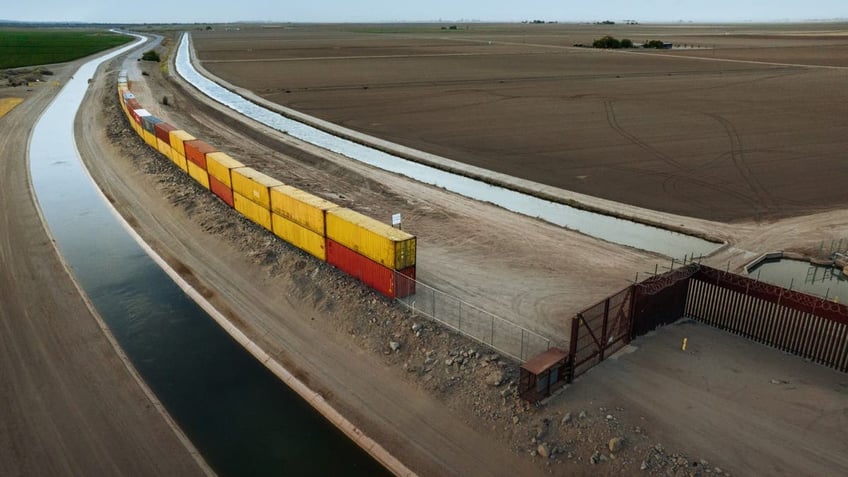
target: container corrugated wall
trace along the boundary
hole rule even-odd
[[[185,157],[184,141],[191,141],[196,139],[195,137],[183,130],[169,131],[169,142],[172,148],[177,151],[181,155]]]
[[[207,189],[210,188],[208,175],[206,170],[202,169],[201,167],[190,161],[187,161],[187,170],[189,175],[197,182]]]
[[[176,127],[168,123],[164,122],[161,122],[154,125],[154,128],[156,136],[170,146],[170,132],[176,130]]]
[[[250,220],[260,225],[270,231],[272,231],[271,214],[269,210],[254,202],[248,199],[236,192],[234,192],[234,208],[239,212]]]
[[[245,167],[245,165],[222,152],[214,152],[206,155],[207,163],[207,170],[211,177],[214,177],[224,184],[228,187],[232,188],[231,171],[233,169]]]
[[[156,150],[158,148],[156,136],[152,133],[146,130],[147,129],[142,129],[142,137],[147,144]]]
[[[169,144],[161,139],[158,135],[156,139],[157,141],[157,147],[158,151],[167,157],[167,158],[172,160],[172,150]]]
[[[147,110],[143,109],[134,109],[131,113],[135,122],[139,125],[143,124],[142,123],[142,118],[151,115]]]
[[[176,151],[176,150],[172,148],[172,152],[171,159],[177,166],[185,172],[187,172],[187,162],[188,162],[184,156]]]
[[[231,170],[232,184],[232,188],[234,192],[239,194],[262,206],[266,209],[270,211],[270,188],[283,185],[280,181],[268,176],[248,167],[238,168]]]
[[[141,122],[143,129],[155,135],[155,125],[164,121],[159,118],[152,115],[142,116],[142,122]]]
[[[416,238],[412,235],[351,210],[343,208],[339,208],[326,211],[326,237],[385,266],[397,270],[416,265]]]
[[[193,162],[205,171],[206,169],[206,161],[205,154],[217,151],[214,147],[201,140],[193,140],[189,141],[184,141],[183,144],[185,152],[185,156],[187,160]]]
[[[274,234],[285,241],[323,261],[326,260],[325,242],[325,238],[311,230],[280,216],[276,214],[272,214],[272,228]]]
[[[293,187],[283,185],[271,188],[271,208],[272,212],[309,229],[322,236],[326,236],[325,219],[326,211],[337,208],[336,204]]]
[[[209,179],[210,190],[224,202],[231,207],[234,207],[233,191],[230,187],[223,183],[215,177],[210,174]]]
[[[326,261],[332,265],[350,275],[389,298],[395,298],[395,282],[393,270],[365,257],[346,247],[330,239],[326,239]]]

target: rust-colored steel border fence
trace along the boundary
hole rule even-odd
[[[626,288],[578,314],[571,320],[571,328],[568,366],[569,370],[568,379],[573,379],[625,346],[635,337],[646,333],[660,326],[677,320],[683,315],[689,279],[697,269],[696,263],[649,278]]]
[[[571,321],[571,337],[569,345],[568,373],[567,377],[569,381],[602,361],[611,354],[617,351],[630,341],[630,335],[632,316],[632,304],[634,287],[631,286],[579,313]]]
[[[848,373],[848,306],[699,264],[692,263],[628,287],[572,317],[568,355],[565,365],[565,379],[569,382],[623,347],[634,338],[685,316],[836,369]]]
[[[805,358],[843,372],[848,372],[848,306],[705,266],[700,266],[691,279],[685,309],[686,315],[704,323]]]

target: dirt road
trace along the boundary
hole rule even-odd
[[[151,475],[204,475],[201,469],[122,360],[101,328],[97,317],[79,292],[59,258],[32,199],[27,162],[28,134],[39,115],[59,90],[55,86],[42,85],[24,103],[0,120],[0,294],[0,466],[4,475]],[[78,66],[79,62],[55,68],[56,79],[63,81]]]
[[[568,390],[570,403],[591,403],[609,408],[622,405],[624,410],[612,413],[629,429],[632,442],[643,441],[697,451],[698,456],[738,475],[775,475],[798,476],[846,475],[848,465],[848,375],[835,371],[693,321],[681,321],[636,340],[629,351],[603,363],[579,380]],[[688,463],[688,472],[703,471],[696,459],[695,464]],[[637,427],[650,430],[648,437],[632,431]],[[688,338],[686,351],[681,350],[682,338]]]

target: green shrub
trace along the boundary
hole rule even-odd
[[[607,35],[599,39],[594,40],[593,45],[594,48],[611,49],[616,49],[621,48],[621,42],[617,39],[611,36]]]
[[[158,62],[160,61],[160,57],[158,53],[156,51],[152,50],[147,50],[149,51],[144,52],[141,58],[144,61],[151,61]]]

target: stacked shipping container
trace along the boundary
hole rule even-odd
[[[415,279],[416,238],[410,234],[281,182],[245,165],[175,126],[164,122],[143,109],[129,88],[126,72],[121,72],[118,83],[118,98],[125,115],[138,135],[154,148],[228,205],[246,217],[292,245],[336,267],[390,298],[407,296],[414,293],[414,281],[400,280],[401,286],[396,286],[398,274]]]

